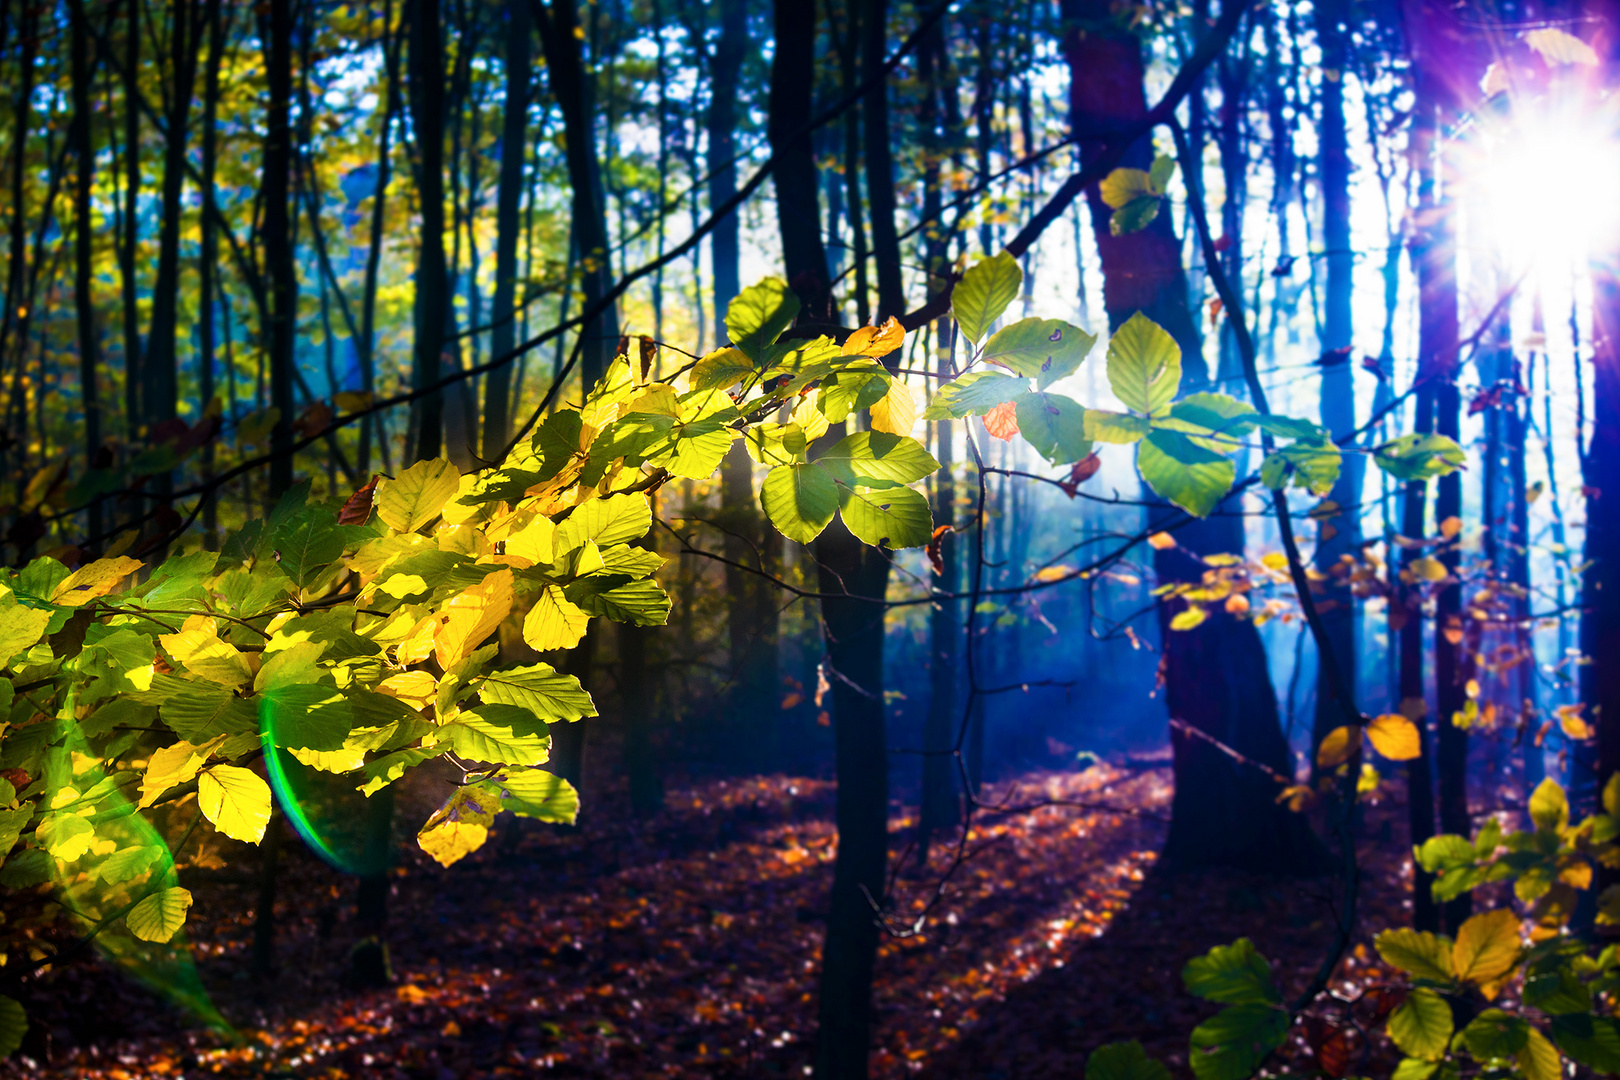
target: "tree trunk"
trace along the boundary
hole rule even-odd
[[[711,102],[708,114],[709,203],[711,210],[728,202],[737,191],[736,144],[737,98],[741,68],[748,49],[746,0],[719,0],[720,31],[711,63]],[[726,308],[740,289],[740,221],[734,211],[716,221],[711,238],[711,254],[714,278],[713,302],[716,343],[724,339]]]
[[[801,302],[800,321],[831,322],[832,316],[828,265],[822,238],[816,166],[809,132],[815,77],[816,6],[799,0],[774,0],[775,51],[771,71],[768,135],[776,165],[774,173],[778,222],[788,280]]]
[[[450,296],[444,241],[444,54],[439,0],[412,0],[409,59],[407,78],[412,121],[419,160],[420,242],[415,279],[414,332],[412,386],[418,391],[440,380]],[[412,461],[439,457],[443,444],[443,394],[434,394],[413,402],[413,427],[406,457]]]
[[[1349,62],[1346,0],[1327,0],[1316,7],[1316,29],[1323,53],[1324,78],[1321,89],[1321,122],[1320,181],[1322,190],[1326,277],[1322,350],[1321,422],[1338,439],[1355,429],[1354,365],[1351,358],[1354,255],[1351,249],[1348,137],[1344,108],[1344,76]],[[1354,693],[1357,663],[1356,607],[1348,586],[1348,575],[1333,572],[1343,555],[1357,553],[1360,538],[1359,509],[1363,464],[1361,454],[1346,454],[1339,477],[1328,497],[1339,509],[1319,519],[1315,568],[1330,575],[1317,605],[1346,686]],[[1314,744],[1343,722],[1343,703],[1338,702],[1325,665],[1318,664]]]
[[[1277,805],[1278,781],[1250,765],[1240,765],[1210,743],[1178,728],[1173,733],[1175,790],[1170,831],[1163,854],[1165,866],[1182,869],[1211,866],[1286,872],[1315,872],[1324,865],[1324,851],[1303,817]],[[1160,608],[1167,705],[1171,716],[1286,777],[1292,768],[1279,719],[1264,647],[1252,623],[1219,611],[1191,631],[1169,631],[1169,608]],[[1146,230],[1117,237],[1109,229],[1110,212],[1095,186],[1087,194],[1104,277],[1104,301],[1112,329],[1140,310],[1171,333],[1182,346],[1183,392],[1209,385],[1209,371],[1201,356],[1178,242],[1167,214],[1160,214]],[[1076,132],[1116,129],[1145,115],[1144,66],[1140,42],[1112,13],[1105,0],[1063,0],[1065,23],[1085,25],[1085,30],[1067,29],[1063,43],[1071,74],[1071,124]],[[1200,578],[1205,566],[1196,556],[1243,550],[1242,517],[1226,516],[1198,522],[1174,533],[1180,547],[1155,552],[1155,570],[1161,583]],[[1152,149],[1145,137],[1128,150],[1121,165],[1146,169]],[[1082,160],[1093,160],[1103,146],[1090,139],[1081,141]]]
[[[94,269],[92,197],[95,164],[92,126],[91,85],[93,77],[88,28],[82,0],[73,0],[71,7],[71,41],[73,134],[76,163],[74,199],[75,238],[74,293],[84,427],[85,467],[97,468],[102,441],[98,383],[99,345],[92,288]],[[96,499],[88,509],[88,535],[99,538],[103,530],[101,501]]]
[[[821,600],[827,664],[831,665],[836,776],[835,822],[838,834],[834,878],[822,955],[814,1075],[819,1080],[865,1080],[872,1025],[871,986],[879,932],[875,905],[884,902],[887,858],[888,769],[884,703],[884,608],[880,602],[885,596],[890,563],[881,551],[864,546],[836,519],[814,543],[821,591],[828,594],[848,590],[852,597]],[[842,437],[841,424],[823,438]]]
[[[262,191],[264,208],[263,229],[266,268],[270,283],[269,359],[271,407],[280,411],[270,441],[274,454],[270,474],[271,501],[293,485],[292,427],[297,305],[296,257],[292,237],[291,178],[294,148],[291,126],[293,0],[269,0],[267,29],[262,30],[269,94]]]
[[[199,287],[198,320],[199,416],[205,414],[215,395],[215,306],[218,289],[216,270],[219,254],[218,225],[208,210],[216,200],[215,179],[217,159],[217,116],[223,55],[226,42],[226,26],[221,9],[221,0],[207,0],[204,17],[210,39],[208,64],[205,75],[202,142],[201,193],[204,209],[201,215],[201,240],[198,259]],[[203,528],[205,549],[214,550],[219,543],[216,494],[204,494]],[[203,479],[207,481],[213,478],[215,445],[212,439],[202,449]]]
[[[492,360],[507,355],[514,347],[516,323],[515,296],[520,203],[522,198],[528,114],[531,94],[530,80],[532,24],[528,0],[507,0],[506,83],[497,198],[495,290],[490,315],[493,326],[491,341]],[[503,451],[508,438],[512,374],[510,365],[490,372],[486,377],[482,457],[492,461]]]
[[[157,267],[152,296],[152,313],[144,372],[144,414],[149,430],[175,418],[177,411],[177,314],[180,261],[179,249],[187,146],[187,132],[199,49],[197,7],[192,0],[172,0],[169,33],[171,49],[169,69],[173,79],[167,116]],[[267,258],[273,275],[277,268],[267,244]],[[275,68],[269,68],[274,98]]]
[[[126,0],[126,51],[124,77],[124,201],[122,209],[122,235],[119,250],[124,347],[125,439],[133,444],[141,424],[140,395],[142,346],[140,338],[137,299],[136,247],[139,235],[138,196],[141,184],[140,158],[139,89],[140,0]]]
[[[617,627],[619,655],[618,679],[625,729],[625,765],[632,811],[639,816],[650,816],[663,806],[663,781],[653,740],[657,720],[656,705],[648,662],[648,648],[656,628],[620,622]],[[650,531],[635,545],[656,552],[656,531]],[[652,495],[653,515],[657,516],[656,495]]]
[[[572,194],[572,232],[577,249],[586,309],[593,310],[611,290],[613,282],[606,219],[596,154],[590,76],[583,59],[574,0],[552,0],[549,17],[536,13],[553,94],[563,118],[567,166]],[[586,391],[602,377],[613,357],[619,333],[617,311],[609,304],[582,328],[581,375]]]
[[[922,797],[919,814],[918,865],[926,866],[934,833],[955,827],[962,818],[961,761],[953,751],[960,718],[957,695],[960,670],[960,601],[936,600],[930,612],[929,710],[925,719]],[[954,423],[945,421],[934,424],[936,439],[935,455],[941,467],[934,477],[933,520],[936,529],[955,526]],[[956,594],[961,582],[959,545],[951,532],[942,536],[939,549],[941,570],[934,577],[934,588],[941,593]],[[952,376],[954,324],[945,318],[938,321],[940,341],[938,371],[943,380]]]
[[[375,314],[381,256],[386,222],[386,194],[391,172],[391,129],[399,108],[398,41],[392,37],[392,3],[384,2],[384,76],[386,87],[377,158],[377,178],[374,190],[367,252],[362,289],[362,307],[360,340],[356,342],[363,391],[370,396],[375,390],[375,353],[376,347]],[[363,477],[369,476],[371,468],[370,452],[374,423],[366,420],[361,426],[357,456],[357,471]],[[391,453],[377,414],[375,425],[385,470],[389,470]]]
[[[888,99],[888,80],[880,77],[886,57],[888,13],[888,0],[865,0],[861,22],[863,78],[875,80],[866,92],[862,112],[867,187],[878,288],[878,321],[903,314],[905,309],[900,250],[895,221],[896,195]]]

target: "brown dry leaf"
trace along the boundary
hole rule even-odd
[[[1007,402],[996,406],[984,415],[983,420],[987,431],[992,437],[1009,442],[1013,436],[1019,433],[1014,403]]]
[[[1357,745],[1360,737],[1360,727],[1347,725],[1333,729],[1322,740],[1316,752],[1316,763],[1319,768],[1326,769],[1336,768],[1349,760]]]

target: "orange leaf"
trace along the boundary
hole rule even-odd
[[[983,418],[987,431],[992,437],[1009,442],[1013,436],[1019,433],[1014,403],[1006,402],[994,407]]]
[[[904,341],[905,331],[896,318],[892,317],[878,327],[864,326],[857,329],[847,338],[841,350],[844,356],[864,356],[874,359],[883,357],[901,346]]]

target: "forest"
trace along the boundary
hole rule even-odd
[[[669,1077],[1542,1080],[1620,1073],[1620,2],[1585,0],[0,0],[0,1077]]]

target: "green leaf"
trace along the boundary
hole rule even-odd
[[[1167,407],[1174,398],[1181,381],[1181,351],[1173,336],[1138,311],[1112,335],[1107,352],[1107,372],[1110,384],[1117,398],[1129,409],[1142,415],[1154,415]]]
[[[1091,453],[1092,445],[1086,434],[1086,409],[1066,396],[1042,392],[1029,392],[1017,399],[1015,409],[1020,432],[1035,450],[1055,466],[1082,460]]]
[[[654,579],[632,579],[629,575],[620,573],[598,573],[579,578],[563,588],[564,598],[589,615],[601,615],[618,622],[644,626],[666,625],[671,608],[670,597]]]
[[[578,720],[582,717],[598,715],[593,702],[576,677],[557,673],[550,665],[541,663],[495,672],[485,677],[478,687],[479,694],[485,703],[510,705],[525,709],[549,723]]]
[[[1227,458],[1196,445],[1186,436],[1176,432],[1154,431],[1138,445],[1138,468],[1144,480],[1154,492],[1197,517],[1206,517],[1231,488],[1235,477],[1235,466]]]
[[[1153,195],[1146,195],[1135,199],[1113,212],[1110,218],[1110,234],[1117,237],[1130,234],[1146,228],[1157,217],[1162,199]]]
[[[114,885],[135,879],[143,874],[165,857],[165,849],[157,844],[130,847],[117,851],[103,860],[98,870],[99,875],[106,884]]]
[[[927,500],[921,493],[905,486],[859,491],[846,488],[840,491],[841,512],[844,523],[858,539],[871,546],[887,546],[892,549],[924,546],[930,542],[933,524]]]
[[[877,431],[860,431],[846,436],[817,458],[815,464],[824,468],[835,480],[848,485],[876,487],[908,484],[927,477],[939,468],[939,462],[913,437]]]
[[[1563,1073],[1561,1056],[1551,1042],[1535,1026],[1528,1026],[1527,1031],[1527,1045],[1514,1055],[1527,1080],[1561,1080]]]
[[[1405,1058],[1399,1062],[1392,1076],[1392,1080],[1428,1080],[1440,1067],[1440,1062],[1425,1061],[1421,1058]]]
[[[841,423],[853,412],[870,408],[887,397],[892,381],[877,362],[863,359],[857,364],[835,374],[823,383],[817,398],[817,406],[829,423]]]
[[[1003,365],[1020,375],[1037,379],[1038,388],[1044,389],[1077,369],[1096,342],[1095,336],[1062,320],[1027,318],[999,330],[984,345],[983,359]]]
[[[1391,965],[1415,977],[1447,984],[1452,980],[1452,942],[1449,938],[1410,928],[1399,928],[1381,932],[1375,938],[1375,947],[1382,958]]]
[[[763,509],[774,526],[788,539],[807,544],[814,540],[832,519],[838,508],[840,490],[826,469],[817,464],[792,464],[778,466],[770,472],[761,487],[760,498]]]
[[[1103,410],[1086,409],[1084,420],[1084,429],[1086,437],[1096,442],[1120,445],[1134,444],[1147,435],[1151,428],[1151,422],[1145,417]]]
[[[1528,806],[1530,816],[1538,830],[1558,831],[1567,826],[1569,818],[1569,806],[1564,790],[1556,781],[1549,777],[1543,779],[1531,795]]]
[[[965,272],[952,291],[952,315],[969,344],[977,345],[991,326],[1017,296],[1023,280],[1023,273],[1016,258],[1005,250],[981,260]]]
[[[1227,946],[1216,946],[1203,956],[1193,958],[1183,967],[1182,978],[1188,991],[1207,1000],[1231,1005],[1276,1003],[1281,999],[1273,983],[1270,965],[1248,938],[1241,938]]]
[[[1396,479],[1405,480],[1423,480],[1447,474],[1465,466],[1467,456],[1455,441],[1443,435],[1414,433],[1402,436],[1375,449],[1373,458],[1379,467]]]
[[[652,515],[647,495],[638,492],[613,495],[604,498],[594,499],[577,506],[571,514],[557,525],[554,542],[554,551],[559,556],[580,547],[588,540],[604,548],[637,540],[646,534],[652,525]]]
[[[52,616],[51,610],[25,607],[14,603],[0,606],[0,664],[33,647],[43,636]]]
[[[1418,988],[1411,991],[1407,998],[1390,1016],[1387,1027],[1388,1033],[1399,1049],[1409,1056],[1429,1060],[1438,1060],[1444,1055],[1453,1033],[1454,1023],[1450,1005],[1440,995],[1429,989]]]
[[[1522,1018],[1508,1014],[1499,1009],[1491,1008],[1483,1011],[1463,1029],[1462,1036],[1470,1054],[1481,1063],[1496,1059],[1510,1059],[1527,1046],[1529,1023]]]
[[[310,683],[281,686],[264,692],[260,700],[260,716],[262,729],[270,734],[275,745],[285,749],[305,749],[317,751],[334,751],[342,748],[353,726],[352,710],[341,693],[331,686]]]
[[[1088,1058],[1085,1069],[1085,1080],[1170,1080],[1169,1070],[1161,1063],[1149,1058],[1139,1041],[1109,1043],[1097,1048]]]
[[[1271,490],[1280,490],[1291,483],[1319,496],[1327,496],[1338,479],[1342,465],[1342,455],[1337,446],[1328,441],[1314,442],[1301,440],[1270,454],[1263,460],[1261,468],[1261,482]]]
[[[0,1058],[8,1057],[19,1049],[28,1029],[28,1023],[25,1012],[21,1004],[9,996],[0,995]]]
[[[1590,1013],[1592,1006],[1592,995],[1590,990],[1573,971],[1567,968],[1527,975],[1523,985],[1523,1001],[1549,1016],[1567,1014]]]
[[[1475,848],[1466,838],[1452,834],[1443,834],[1426,840],[1416,851],[1417,861],[1424,870],[1433,874],[1456,868],[1472,866],[1477,857]]]
[[[442,745],[432,748],[405,748],[385,755],[365,764],[362,769],[367,781],[358,789],[368,797],[399,778],[409,769],[425,761],[441,755],[449,748]]]
[[[1161,191],[1154,184],[1149,171],[1128,167],[1114,168],[1099,184],[1099,193],[1104,203],[1111,208],[1117,210],[1140,198],[1157,196]]]
[[[1256,416],[1256,424],[1263,431],[1280,438],[1321,440],[1329,438],[1329,433],[1325,428],[1306,420],[1283,416]]]
[[[1167,193],[1170,180],[1174,177],[1177,167],[1175,158],[1165,155],[1159,155],[1154,158],[1149,174],[1150,181],[1154,191],[1161,195]]]
[[[1610,1074],[1620,1073],[1620,1022],[1610,1017],[1581,1014],[1553,1015],[1551,1022],[1552,1039],[1573,1060],[1598,1072]]]
[[[134,936],[144,941],[162,943],[168,943],[185,924],[187,912],[192,903],[192,895],[189,890],[179,887],[171,887],[156,891],[143,899],[132,908],[126,917],[126,925]]]
[[[460,473],[454,464],[443,458],[416,462],[393,479],[382,481],[374,497],[374,505],[378,514],[387,525],[399,532],[415,532],[438,516],[444,507],[459,489]]]
[[[471,714],[464,714],[440,729],[441,734],[448,736],[457,755],[468,760],[519,765],[538,765],[549,759],[550,735],[520,735]]]
[[[737,348],[724,348],[710,353],[699,360],[689,375],[688,382],[691,389],[696,390],[714,389],[731,387],[756,373],[757,369],[753,361]]]
[[[729,304],[725,320],[728,334],[733,345],[758,365],[763,363],[767,350],[793,322],[800,309],[800,302],[787,283],[779,277],[768,277],[741,291]]]
[[[1289,1022],[1288,1014],[1278,1007],[1256,1004],[1230,1006],[1197,1026],[1191,1034],[1189,1063],[1198,1080],[1248,1080],[1272,1051],[1281,1044],[1287,1033]]]
[[[545,771],[535,769],[511,773],[491,782],[501,789],[501,808],[518,815],[552,823],[573,824],[577,817],[579,806],[578,792],[567,780]]]
[[[1207,432],[1223,436],[1227,442],[1252,432],[1261,418],[1252,406],[1229,395],[1199,391],[1175,402],[1170,409],[1170,418],[1175,423],[1160,425],[1191,435],[1199,435]],[[1230,450],[1230,446],[1215,447],[1210,448]]]
[[[923,419],[936,421],[961,418],[971,415],[982,415],[999,405],[1014,400],[1029,389],[1027,380],[992,371],[978,371],[968,373],[940,387],[923,414]]]
[[[220,734],[238,734],[255,730],[258,720],[252,704],[238,697],[227,687],[205,683],[188,683],[180,692],[162,702],[159,708],[163,722],[188,742],[199,745]]]
[[[10,854],[20,836],[21,832],[33,815],[33,809],[29,804],[16,809],[0,810],[0,861]]]
[[[345,530],[339,528],[334,515],[329,509],[319,506],[309,506],[301,509],[272,532],[270,540],[280,571],[301,587],[309,585],[316,577],[342,555],[345,544]]]

